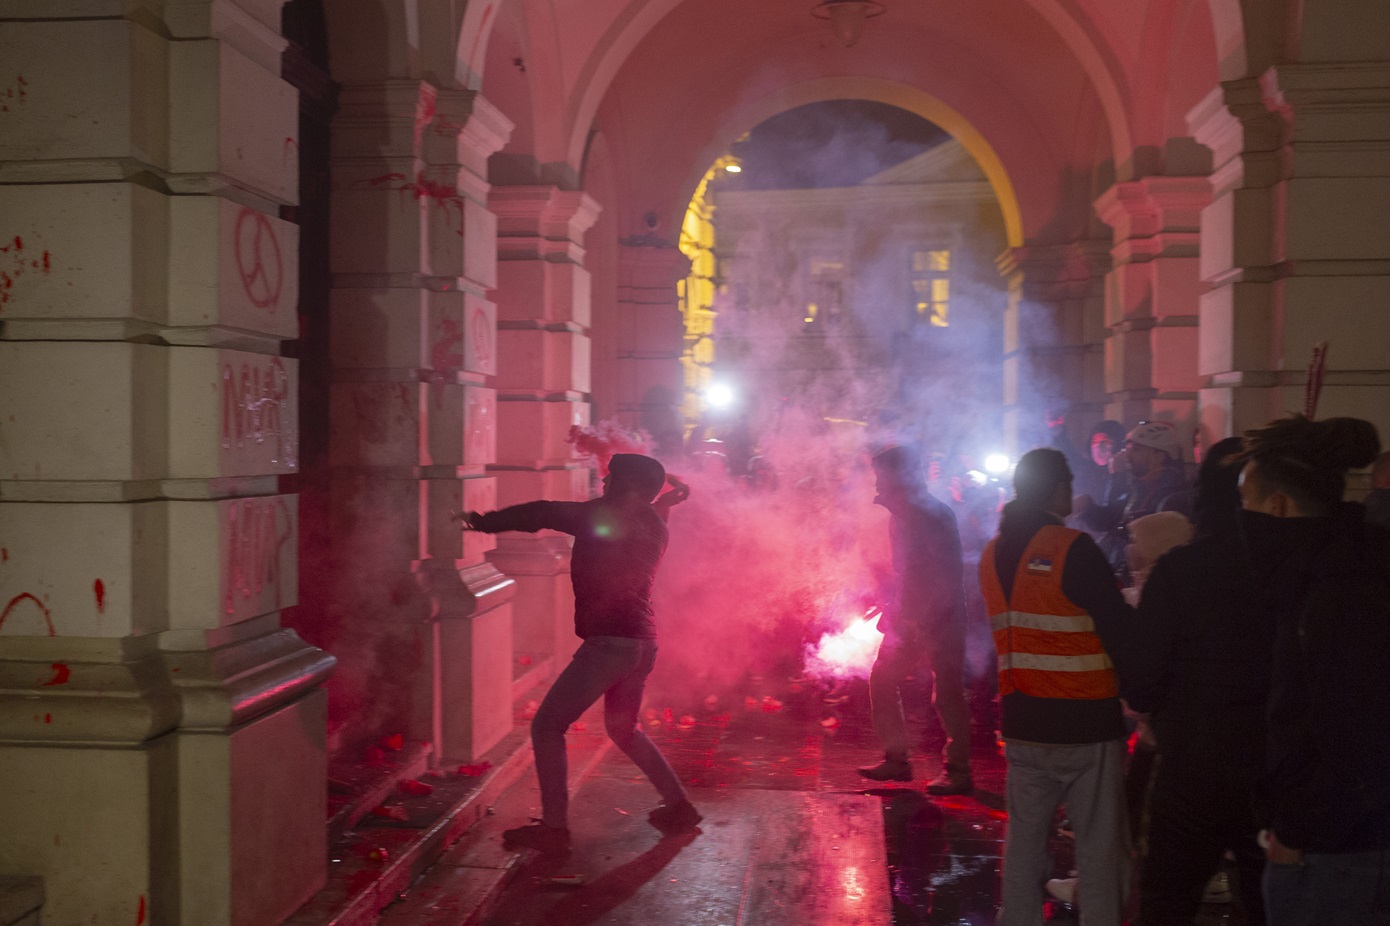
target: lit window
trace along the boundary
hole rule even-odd
[[[809,298],[803,320],[806,327],[836,321],[843,307],[845,272],[845,264],[839,259],[819,257],[810,257],[807,263],[806,289]]]
[[[949,327],[949,290],[950,250],[945,250],[913,251],[911,260],[914,318],[933,327]]]

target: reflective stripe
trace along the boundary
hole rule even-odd
[[[1006,629],[1010,627],[1060,632],[1094,632],[1094,622],[1089,614],[1069,615],[1042,614],[1018,611],[1009,611],[991,616],[992,629],[997,631]]]
[[[1053,672],[1082,672],[1112,669],[1114,665],[1105,653],[1073,656],[1045,655],[1015,652],[1001,654],[999,665],[1001,671],[1009,669],[1034,670]]]

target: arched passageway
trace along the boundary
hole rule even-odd
[[[1386,419],[1386,135],[1389,7],[1364,0],[1331,11],[1266,0],[1075,0],[895,2],[847,49],[802,7],[726,0],[467,1],[341,0],[323,3],[324,56],[287,54],[285,4],[241,2],[0,10],[0,655],[1,873],[43,878],[46,921],[268,923],[284,918],[326,877],[321,815],[329,754],[396,732],[420,762],[475,758],[510,731],[513,691],[544,680],[569,646],[565,545],[554,538],[462,538],[451,513],[537,497],[584,498],[592,473],[564,438],[598,411],[638,419],[652,387],[681,390],[678,221],[702,173],[737,135],[777,110],[818,99],[869,98],[919,112],[946,128],[979,163],[1003,215],[1005,429],[1025,437],[1046,405],[1066,404],[1078,429],[1092,418],[1170,418],[1202,445],[1301,404],[1310,346],[1331,342],[1320,412]],[[326,233],[299,165],[326,156],[298,114],[337,92],[329,128]],[[326,735],[324,683],[334,660],[294,627],[356,667],[335,692],[356,689],[370,709]],[[102,812],[70,814],[89,803],[93,774],[103,782]],[[322,256],[317,282],[300,278],[300,252]],[[302,585],[321,618],[296,624]],[[324,573],[300,543],[323,543]]]

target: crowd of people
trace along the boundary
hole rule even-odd
[[[1278,926],[1390,923],[1390,742],[1378,725],[1390,712],[1390,688],[1383,677],[1390,655],[1390,463],[1373,426],[1360,419],[1291,417],[1212,445],[1191,480],[1177,429],[1168,422],[1102,423],[1092,431],[1085,457],[1054,447],[1031,450],[1018,461],[993,540],[963,543],[957,516],[963,497],[936,498],[931,462],[910,447],[888,446],[872,456],[878,504],[888,510],[892,568],[878,627],[885,634],[870,678],[871,718],[885,756],[859,773],[875,782],[914,780],[901,689],[915,673],[930,670],[936,710],[947,737],[941,774],[926,784],[930,795],[962,794],[973,790],[963,667],[970,599],[977,589],[996,649],[999,721],[1006,762],[1006,824],[1000,926],[1040,925],[1047,891],[1076,902],[1087,926],[1120,925],[1131,906],[1132,866],[1139,860],[1139,924],[1192,924],[1210,882],[1230,860],[1244,923]],[[466,528],[483,531],[556,529],[573,535],[576,633],[584,642],[542,703],[531,726],[543,804],[541,820],[506,833],[511,842],[555,852],[568,845],[564,731],[603,696],[609,734],[647,775],[665,801],[650,817],[662,832],[688,831],[702,819],[661,754],[637,724],[638,707],[657,652],[650,590],[667,540],[666,513],[690,493],[651,457],[618,453],[611,462],[602,497],[589,502],[536,502],[463,518]],[[1049,842],[1063,808],[1075,838],[1075,881],[1050,882]],[[1373,465],[1371,492],[1365,505],[1343,501],[1349,471]],[[964,565],[978,558],[978,586]]]

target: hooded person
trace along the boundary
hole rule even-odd
[[[690,830],[702,819],[659,749],[637,725],[646,679],[654,667],[657,649],[651,594],[656,571],[667,545],[666,511],[690,493],[683,483],[672,479],[673,491],[657,499],[668,478],[660,462],[643,454],[617,453],[610,459],[601,497],[584,502],[534,501],[487,513],[467,512],[461,517],[466,528],[487,533],[557,530],[575,537],[571,561],[576,634],[583,642],[542,701],[530,725],[542,805],[542,819],[530,825],[504,831],[506,842],[547,852],[563,852],[569,847],[567,759],[564,735],[570,725],[602,696],[607,734],[647,776],[665,802],[649,814],[650,823],[665,834]]]
[[[1052,868],[1047,846],[1058,807],[1064,804],[1075,833],[1079,900],[1088,923],[1119,926],[1129,883],[1130,846],[1122,776],[1126,732],[1120,701],[1120,678],[1115,661],[1132,627],[1134,612],[1123,600],[1101,550],[1088,534],[1063,525],[1072,503],[1072,474],[1062,453],[1044,447],[1023,455],[1014,473],[1015,499],[1004,507],[998,535],[987,545],[980,563],[980,581],[999,657],[1001,734],[1005,742],[1007,812],[999,926],[1035,926],[1043,920],[1043,889]]]
[[[1242,523],[1261,603],[1275,625],[1270,679],[1266,771],[1258,790],[1262,845],[1265,851],[1264,897],[1271,926],[1390,923],[1390,757],[1390,739],[1381,733],[1385,718],[1390,715],[1390,688],[1384,680],[1390,644],[1390,533],[1366,521],[1364,505],[1344,501],[1348,470],[1371,465],[1381,450],[1375,426],[1355,418],[1309,419],[1295,415],[1246,434],[1247,462],[1241,475]]]
[[[1140,917],[1146,926],[1190,926],[1228,851],[1234,859],[1235,891],[1245,923],[1255,926],[1265,923],[1261,884],[1264,859],[1255,839],[1259,828],[1251,804],[1265,764],[1265,718],[1275,625],[1262,597],[1239,520],[1238,475],[1243,464],[1241,439],[1229,437],[1210,448],[1198,474],[1196,539],[1157,558],[1144,584],[1129,669],[1127,696],[1132,709],[1148,713],[1160,757],[1148,797],[1146,850],[1140,882]],[[1167,511],[1149,518],[1180,516]]]

